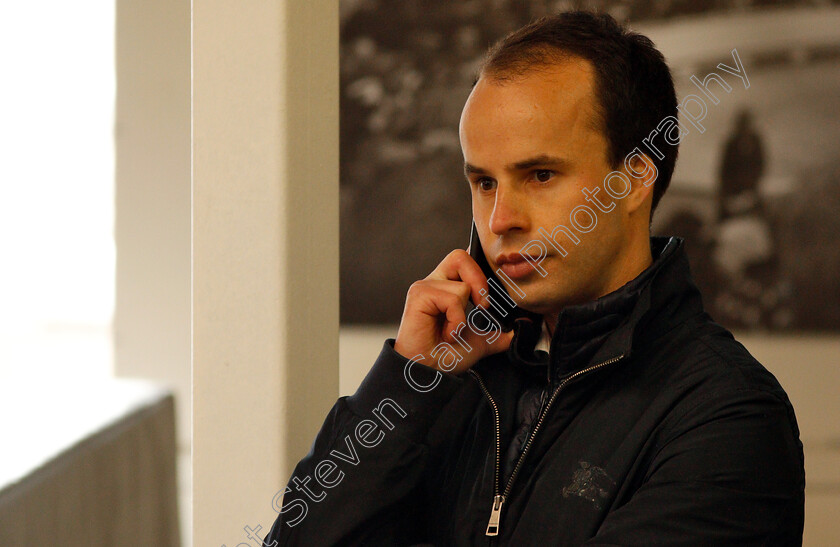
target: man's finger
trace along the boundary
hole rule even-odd
[[[483,302],[480,290],[488,291],[487,279],[484,273],[472,257],[465,250],[457,249],[449,254],[426,279],[431,280],[443,280],[462,281],[470,287],[470,292],[473,302],[477,304]]]
[[[425,308],[425,313],[437,317],[442,314],[445,319],[443,325],[442,336],[445,340],[448,332],[447,329],[454,328],[459,324],[466,322],[466,316],[462,297],[451,291],[434,287],[427,287],[424,293],[424,298],[427,304]]]
[[[469,300],[472,296],[472,288],[466,282],[460,281],[433,279],[427,279],[423,281],[428,286],[438,290],[449,292],[457,296],[461,299],[462,306],[466,309]]]

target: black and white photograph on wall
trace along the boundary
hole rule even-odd
[[[458,132],[460,115],[485,49],[508,32],[542,15],[575,8],[603,10],[651,38],[665,56],[672,71],[678,97],[695,120],[680,118],[685,131],[673,179],[653,217],[653,234],[684,236],[694,279],[713,318],[729,329],[769,331],[840,331],[840,258],[840,148],[840,24],[840,2],[722,0],[621,2],[609,1],[580,2],[532,0],[341,0],[340,150],[341,246],[341,323],[398,323],[409,284],[428,275],[450,250],[467,247],[471,217],[469,188],[465,181]],[[712,73],[722,77],[720,82],[705,78]]]

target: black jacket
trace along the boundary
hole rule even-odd
[[[266,545],[801,545],[804,515],[804,457],[792,406],[777,380],[703,310],[700,295],[692,281],[682,239],[652,237],[653,264],[624,287],[591,303],[563,309],[551,343],[550,360],[532,352],[542,325],[519,320],[510,350],[484,359],[460,376],[440,372],[397,355],[390,339],[355,394],[338,399],[305,457],[296,467]],[[486,536],[493,508],[500,506],[498,536]]]

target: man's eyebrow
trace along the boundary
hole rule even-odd
[[[483,169],[472,165],[465,161],[464,166],[464,173],[467,177],[471,174],[484,174],[487,172]]]
[[[543,154],[535,157],[524,160],[511,164],[506,167],[506,171],[520,171],[539,166],[546,166],[563,167],[567,165],[568,161],[562,158]],[[466,176],[473,174],[486,174],[486,170],[480,167],[474,166],[466,162],[464,163],[464,172]]]
[[[543,155],[545,154],[521,161],[507,167],[507,170],[523,170],[538,166],[565,166],[569,163],[566,159],[553,156]]]

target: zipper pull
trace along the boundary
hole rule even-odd
[[[500,525],[500,515],[505,499],[504,495],[495,495],[490,517],[486,533],[487,536],[498,536]]]

